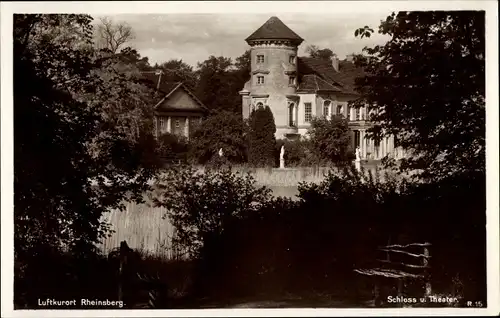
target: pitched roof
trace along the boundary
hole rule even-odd
[[[302,76],[301,82],[300,82],[298,90],[305,92],[315,93],[319,90],[325,90],[337,92],[342,92],[341,86],[330,83],[324,80],[319,76],[315,74],[307,74]]]
[[[348,94],[358,94],[355,90],[355,80],[357,77],[361,77],[365,74],[361,68],[357,67],[351,62],[345,60],[339,61],[339,71],[335,70],[330,60],[307,57],[298,57],[298,71],[301,76],[298,89],[299,91],[326,90]],[[318,84],[314,85],[312,82],[313,78]]]
[[[143,80],[146,85],[158,91],[163,95],[168,94],[180,83],[176,82],[168,81],[166,77],[162,75],[161,79],[160,76],[155,74],[155,70],[150,72],[142,72],[141,75],[143,76]]]
[[[157,103],[155,107],[162,103],[178,89],[182,88],[199,104],[202,109],[207,110],[207,108],[188,87],[181,82],[177,82],[169,81],[167,77],[158,75],[154,72],[141,72],[143,79],[144,83],[154,89],[160,93],[160,98]]]
[[[290,40],[294,40],[300,44],[303,40],[303,39],[282,22],[278,17],[274,16],[269,19],[258,29],[248,37],[246,39],[247,42],[254,40],[267,40],[265,39],[271,40],[275,39],[276,40],[281,39]]]

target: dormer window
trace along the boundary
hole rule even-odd
[[[264,55],[257,55],[257,64],[263,64],[264,62]]]
[[[289,63],[293,65],[295,64],[295,59],[297,58],[293,55],[290,55],[289,58]]]

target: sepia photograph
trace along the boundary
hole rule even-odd
[[[383,312],[407,316],[425,308],[428,315],[445,310],[463,310],[469,314],[498,314],[498,184],[498,29],[497,3],[492,1],[465,1],[433,7],[431,2],[324,1],[312,2],[157,2],[148,4],[96,2],[91,5],[69,3],[2,5],[2,316],[40,316],[84,311],[84,315],[133,314],[176,315],[187,308],[194,315],[208,315],[206,309],[217,309],[217,315],[249,315],[268,315],[258,309],[274,309],[273,315],[299,315],[299,309],[363,310],[368,316]]]

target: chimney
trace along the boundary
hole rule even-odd
[[[332,58],[331,56],[331,62],[334,69],[338,72],[339,72],[339,60],[336,54],[333,54]]]
[[[159,76],[157,86],[157,90],[159,90],[161,81],[161,77],[163,73],[163,70],[159,69],[160,70],[156,70],[155,75]]]

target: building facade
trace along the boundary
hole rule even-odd
[[[202,118],[206,114],[208,110],[202,103],[191,91],[188,87],[181,82],[169,82],[160,70],[155,72],[143,72],[143,75],[150,85],[155,88],[158,94],[158,101],[154,107],[154,112],[155,136],[158,137],[166,133],[182,136],[189,139],[193,126],[197,123],[201,123]]]
[[[354,88],[354,82],[355,78],[363,75],[363,71],[356,67],[349,57],[344,60],[340,60],[335,56],[329,60],[307,57],[298,57],[298,48],[304,40],[276,17],[272,17],[247,38],[246,42],[250,45],[251,59],[251,77],[240,92],[242,99],[242,110],[244,118],[248,118],[253,110],[259,107],[269,106],[274,116],[277,130],[275,138],[295,138],[305,135],[311,124],[312,117],[323,117],[329,118],[334,115],[341,115],[348,119],[353,149],[359,147],[363,159],[380,159],[387,155],[396,158],[400,158],[404,155],[402,149],[395,146],[393,137],[387,137],[380,141],[370,140],[366,135],[366,131],[374,125],[370,120],[366,108],[349,108],[348,102],[359,97]]]

